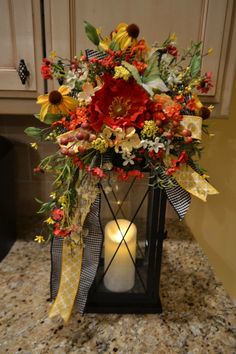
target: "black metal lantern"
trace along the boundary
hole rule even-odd
[[[109,188],[101,185],[102,198],[101,207],[101,225],[104,235],[104,241],[97,273],[96,277],[90,290],[85,311],[97,313],[160,313],[162,309],[159,292],[162,250],[165,226],[166,195],[164,190],[151,187],[148,183],[148,176],[141,180],[135,178],[130,182],[111,183]]]

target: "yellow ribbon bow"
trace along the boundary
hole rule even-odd
[[[202,130],[202,117],[196,116],[187,115],[183,115],[183,119],[182,119],[180,124],[184,127],[183,128],[190,130],[192,134],[192,138],[196,139],[201,140]]]
[[[209,183],[208,183],[204,177],[193,170],[190,166],[186,165],[181,165],[179,169],[173,173],[173,176],[181,187],[193,195],[197,197],[205,202],[207,198],[207,195],[212,195],[220,193]]]

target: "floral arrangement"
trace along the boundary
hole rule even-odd
[[[42,128],[28,127],[25,132],[36,140],[30,145],[37,149],[39,141],[49,141],[57,146],[56,152],[44,158],[34,170],[36,172],[51,172],[54,176],[53,190],[47,202],[38,201],[41,205],[39,212],[47,216],[43,225],[48,227],[48,240],[52,239],[51,297],[55,299],[49,314],[50,317],[60,314],[66,322],[69,318],[75,302],[78,306],[80,313],[84,312],[89,289],[95,279],[103,237],[101,230],[92,230],[99,218],[100,184],[102,179],[103,188],[108,194],[114,179],[126,181],[130,178],[144,178],[144,172],[149,172],[149,185],[165,189],[168,198],[181,218],[186,213],[190,200],[190,193],[205,201],[208,194],[218,193],[208,182],[204,170],[199,166],[198,161],[202,150],[201,139],[202,130],[207,132],[205,121],[210,115],[213,107],[204,105],[196,93],[206,93],[212,87],[211,72],[201,75],[201,62],[204,55],[210,54],[211,49],[205,54],[201,54],[201,43],[191,43],[188,49],[180,53],[176,46],[175,34],[169,36],[161,45],[155,43],[152,47],[143,39],[139,39],[139,29],[137,25],[122,23],[107,37],[86,21],[85,30],[88,37],[97,48],[93,50],[87,50],[71,60],[58,57],[55,52],[43,60],[41,72],[45,80],[57,79],[60,87],[44,95],[39,96],[37,102],[41,107],[40,113],[34,116],[46,125]],[[39,235],[34,239],[40,243],[45,241],[44,236]],[[90,224],[86,224],[87,215],[89,220]]]
[[[45,222],[49,229],[49,238],[57,236],[72,240],[71,235],[76,232],[81,234],[80,242],[83,242],[82,226],[91,204],[99,193],[98,183],[101,178],[109,184],[111,178],[125,181],[131,177],[142,178],[145,170],[150,172],[150,182],[154,187],[171,188],[175,179],[187,190],[177,177],[184,167],[190,166],[202,181],[206,181],[205,171],[199,166],[198,161],[202,150],[201,139],[201,130],[206,131],[206,125],[201,123],[209,117],[213,107],[207,107],[200,100],[197,93],[207,93],[212,86],[211,72],[201,75],[201,62],[204,55],[210,54],[211,50],[201,55],[201,43],[191,43],[188,49],[180,53],[176,46],[176,34],[171,35],[160,45],[155,43],[152,47],[143,39],[138,39],[139,29],[137,25],[122,23],[107,37],[86,21],[85,30],[88,37],[96,47],[96,50],[87,50],[71,60],[59,58],[53,51],[49,59],[45,58],[41,68],[42,77],[46,80],[57,79],[60,85],[58,89],[38,97],[37,103],[41,106],[40,113],[34,116],[47,126],[43,129],[31,127],[26,129],[26,133],[38,141],[50,141],[58,146],[56,153],[43,159],[33,171],[38,172],[51,172],[55,175],[54,189],[48,202],[42,202],[39,212],[47,215]],[[40,242],[44,241],[43,235],[39,235],[35,239]],[[37,149],[36,142],[31,145]]]

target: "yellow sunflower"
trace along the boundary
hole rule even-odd
[[[139,28],[136,24],[132,24],[128,25],[125,23],[121,23],[117,26],[116,31],[116,33],[113,39],[115,42],[119,44],[120,50],[125,50],[131,45],[136,43],[139,33]]]
[[[69,87],[63,85],[57,90],[52,91],[48,94],[47,94],[39,96],[36,103],[42,105],[40,112],[40,120],[43,122],[47,113],[56,114],[69,114],[69,112],[73,110],[77,106],[78,102],[73,98],[68,96],[70,89]]]

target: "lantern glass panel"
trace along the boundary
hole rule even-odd
[[[150,232],[148,212],[149,213],[148,207],[150,196],[150,188],[148,184],[148,174],[142,179],[138,179],[134,178],[128,181],[123,181],[111,180],[108,185],[101,185],[102,192],[101,211],[101,224],[104,234],[104,242],[101,255],[101,259],[95,281],[95,285],[98,291],[107,292],[124,292],[141,294],[146,292],[148,284],[149,242]],[[135,231],[136,226],[136,235],[134,235]]]

